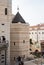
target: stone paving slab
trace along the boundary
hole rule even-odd
[[[25,64],[23,65],[37,65],[31,61],[27,61],[23,63]]]

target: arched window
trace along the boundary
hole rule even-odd
[[[5,36],[2,36],[2,41],[5,41],[6,40]]]
[[[32,39],[29,40],[30,44],[33,44]]]
[[[5,15],[7,15],[7,8],[5,8]]]

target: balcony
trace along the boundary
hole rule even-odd
[[[8,40],[4,41],[0,41],[0,49],[3,48],[7,48],[8,46],[8,42],[9,44]]]

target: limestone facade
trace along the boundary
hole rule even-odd
[[[12,1],[10,0],[0,0],[0,37],[4,36],[6,39],[6,41],[7,39],[9,43],[8,43],[7,56],[7,65],[10,65],[10,25],[12,13],[12,3],[11,5]],[[6,8],[6,12],[5,10]],[[3,51],[2,49],[1,51]],[[1,64],[3,65],[3,63]],[[2,44],[3,44],[3,43],[2,42]]]
[[[29,25],[28,24],[16,23],[15,24],[11,24],[10,31],[10,44],[11,42],[10,47],[10,53],[11,65],[13,64],[14,65],[15,62],[14,57],[15,59],[19,56],[27,58],[28,56],[29,58]]]
[[[32,39],[33,43],[32,47],[31,47],[32,51],[38,50],[40,53],[41,51],[44,52],[44,23],[43,24],[38,24],[38,25],[31,26],[29,28],[30,39]],[[33,47],[33,46],[35,46]],[[35,47],[35,48],[34,48]]]

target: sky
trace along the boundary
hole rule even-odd
[[[16,15],[17,11],[18,13],[17,7],[19,7],[19,12],[25,21],[31,25],[41,24],[44,23],[44,0],[12,0],[12,13]]]

